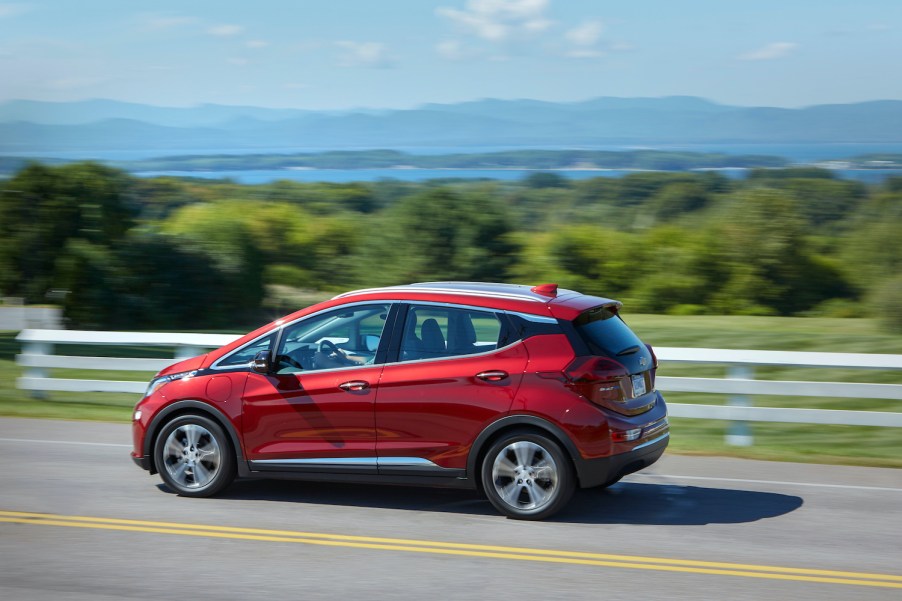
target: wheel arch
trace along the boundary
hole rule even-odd
[[[485,454],[493,442],[507,432],[526,429],[539,432],[550,437],[563,448],[571,462],[578,481],[581,480],[581,456],[575,444],[562,428],[544,419],[530,415],[509,415],[494,422],[488,426],[479,434],[471,447],[467,463],[467,473],[481,491],[480,466]]]
[[[226,432],[235,454],[238,475],[245,477],[250,475],[243,453],[239,437],[230,420],[224,413],[214,406],[199,400],[182,400],[169,405],[157,413],[151,421],[146,431],[142,450],[144,455],[150,458],[149,465],[151,475],[157,472],[153,450],[155,441],[161,429],[170,421],[182,415],[191,414],[200,414],[214,421]]]

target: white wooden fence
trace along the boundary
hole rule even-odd
[[[749,398],[755,395],[844,398],[856,399],[855,406],[866,407],[865,399],[902,400],[902,384],[756,380],[753,375],[755,366],[786,366],[819,368],[902,369],[902,355],[775,351],[656,347],[655,351],[662,365],[681,363],[726,365],[728,370],[726,379],[657,376],[657,386],[661,391],[730,394],[727,405],[668,403],[670,415],[676,417],[725,420],[736,422],[726,440],[732,444],[743,445],[751,444],[752,440],[744,424],[753,421],[869,426],[902,427],[902,412],[754,407]],[[17,382],[18,388],[38,394],[48,391],[141,393],[145,390],[146,382],[51,378],[45,370],[56,368],[111,371],[115,370],[156,372],[175,362],[231,342],[239,336],[209,334],[112,332],[59,330],[23,330],[17,337],[24,351],[16,357],[17,363],[26,369]],[[153,359],[71,356],[53,354],[57,345],[156,346],[174,348],[174,359]]]

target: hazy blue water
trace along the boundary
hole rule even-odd
[[[230,179],[243,184],[256,184],[282,180],[288,180],[302,182],[313,182],[320,181],[338,183],[357,181],[376,181],[382,179],[394,179],[404,181],[422,181],[432,179],[454,178],[477,179],[519,180],[536,171],[530,170],[500,170],[489,169],[483,170],[461,169],[355,169],[351,170],[331,169],[312,169],[310,170],[257,170],[235,171],[163,171],[139,172],[134,174],[143,177],[171,176],[180,177],[193,177],[207,179]],[[618,177],[631,172],[619,170],[609,171],[560,171],[556,172],[572,179],[584,179],[601,176]]]
[[[443,169],[360,169],[350,170],[328,169],[312,169],[308,170],[257,170],[235,171],[155,171],[134,173],[141,177],[171,176],[176,177],[192,177],[206,179],[229,179],[242,184],[259,184],[282,180],[305,182],[323,182],[342,183],[356,181],[377,181],[383,179],[392,179],[415,182],[433,179],[456,178],[473,179],[520,180],[534,173],[548,170],[499,170]],[[870,183],[879,183],[891,176],[902,176],[901,170],[835,170],[838,177]],[[570,179],[578,180],[599,177],[619,177],[636,171],[616,170],[560,170],[554,172]],[[725,169],[716,171],[732,178],[743,178],[747,174],[745,169]]]
[[[340,182],[394,179],[405,181],[419,181],[441,178],[519,180],[531,174],[533,170],[414,169],[358,169],[352,170],[325,169],[321,170],[162,171],[138,173],[144,178],[163,175],[212,179],[231,179],[240,183],[255,184],[279,180]],[[588,150],[626,151],[644,149],[721,153],[731,155],[766,155],[783,157],[794,163],[805,163],[877,153],[902,154],[902,143],[833,143],[829,144],[675,144],[642,146],[604,145],[579,147]],[[287,154],[336,150],[327,148],[296,147],[291,148],[166,150],[124,150],[11,153],[0,153],[5,155],[76,160],[121,161],[137,160],[167,156],[266,154]],[[494,146],[442,147],[417,146],[396,148],[404,152],[423,155],[491,152],[522,149],[524,147]],[[902,175],[902,170],[836,170],[838,177],[872,183],[880,183],[888,177]],[[618,177],[631,172],[620,170],[598,171],[580,171],[560,170],[555,172],[571,179],[584,179],[596,177]],[[740,178],[745,176],[745,169],[719,171],[729,177]],[[545,147],[550,150],[573,149],[569,147]]]

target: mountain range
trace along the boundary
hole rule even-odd
[[[320,111],[206,104],[187,108],[153,106],[109,100],[92,100],[59,103],[19,100],[0,103],[0,152],[5,154],[113,150],[133,150],[185,153],[214,149],[249,152],[273,152],[279,149],[399,148],[424,147],[595,147],[609,145],[788,143],[902,143],[902,101],[890,100],[790,108],[727,106],[696,97],[677,96],[658,98],[625,98],[603,97],[574,103],[488,99],[452,104],[428,104],[413,109]]]

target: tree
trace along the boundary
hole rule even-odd
[[[443,185],[403,199],[384,213],[380,223],[370,230],[361,252],[362,280],[368,283],[401,283],[420,280],[441,279],[487,281],[505,281],[518,249],[509,236],[513,229],[512,221],[497,198],[475,192],[456,194]]]
[[[137,205],[132,194],[133,180],[122,172],[95,164],[84,163],[51,168],[35,164],[26,167],[7,183],[0,194],[0,289],[7,294],[25,297],[28,302],[43,302],[47,291],[55,286],[54,275],[57,258],[70,240],[77,239],[99,246],[107,246],[122,238],[132,225],[137,214]]]

